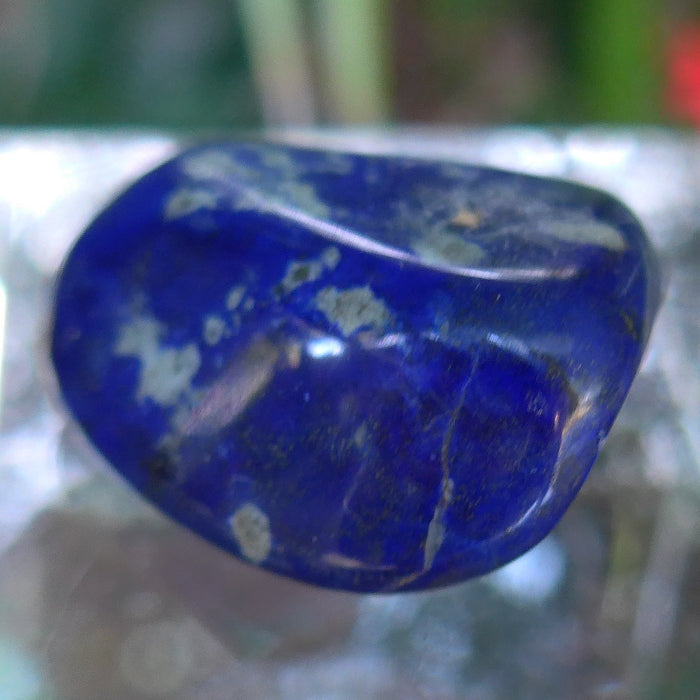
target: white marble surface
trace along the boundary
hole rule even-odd
[[[644,222],[665,266],[665,297],[642,369],[582,494],[552,535],[526,556],[488,577],[441,591],[393,596],[359,596],[320,590],[273,577],[239,563],[164,518],[127,488],[88,446],[56,397],[45,345],[54,277],[72,241],[97,210],[131,180],[175,151],[181,137],[130,131],[0,130],[0,697],[4,700],[122,698],[254,699],[299,698],[635,698],[654,690],[662,697],[691,697],[700,686],[700,545],[700,137],[659,130],[594,128],[411,129],[303,130],[269,132],[268,137],[324,147],[484,163],[577,180],[610,190],[628,204]]]

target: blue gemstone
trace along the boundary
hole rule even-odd
[[[487,572],[528,550],[551,530],[580,488],[633,380],[653,320],[657,280],[653,258],[639,224],[625,207],[605,194],[572,184],[478,167],[307,150],[260,143],[222,143],[190,149],[141,179],[96,219],[72,249],[58,283],[51,351],[64,399],[94,445],[134,487],[179,522],[245,560],[282,574],[324,586],[366,591],[419,589],[447,584]]]

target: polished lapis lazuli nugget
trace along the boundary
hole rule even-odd
[[[249,563],[313,584],[362,591],[396,591],[441,586],[487,572],[527,551],[552,529],[580,488],[634,379],[656,307],[656,269],[641,227],[626,208],[607,195],[578,185],[480,167],[292,148],[270,143],[205,144],[182,153],[133,185],[89,226],[66,260],[57,286],[51,354],[64,400],[94,446],[140,492],[176,520]]]

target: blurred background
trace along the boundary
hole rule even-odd
[[[696,0],[497,0],[352,0],[120,0],[0,0],[0,124],[138,124],[172,128],[251,127],[266,124],[425,122],[495,124],[509,122],[587,123],[591,122],[676,123],[700,125],[700,6]]]

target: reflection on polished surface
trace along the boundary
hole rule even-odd
[[[46,361],[46,328],[56,272],[67,247],[93,214],[129,180],[174,151],[176,142],[160,135],[0,133],[0,171],[6,172],[4,155],[19,147],[59,161],[66,175],[46,211],[32,212],[25,195],[15,201],[0,191],[0,265],[7,296],[0,462],[0,674],[10,698],[88,699],[97,697],[246,698],[293,698],[317,696],[385,698],[481,698],[640,697],[695,697],[698,685],[700,617],[695,582],[700,574],[700,554],[697,544],[700,482],[700,379],[698,295],[700,252],[698,245],[700,147],[695,139],[666,132],[580,130],[565,132],[509,129],[483,132],[421,133],[385,132],[315,133],[314,142],[351,150],[390,152],[507,166],[589,182],[616,192],[640,217],[661,254],[666,271],[665,296],[642,368],[579,498],[549,537],[525,556],[494,574],[446,590],[416,594],[360,597],[305,587],[245,566],[168,521],[133,495],[88,447],[74,424],[46,398],[56,395]],[[283,347],[278,360],[290,364],[316,351],[334,362],[336,349],[324,344]],[[243,310],[246,302],[239,290],[232,290],[227,311]],[[264,376],[265,349],[248,359]],[[385,347],[402,347],[401,333],[381,338]],[[215,339],[218,325],[209,321],[201,331]],[[309,133],[285,136],[308,144]],[[607,151],[605,159],[590,156],[598,147]]]
[[[180,522],[245,560],[297,579],[334,588],[375,592],[430,588],[486,573],[524,553],[549,532],[579,490],[635,375],[655,312],[658,295],[655,263],[638,222],[626,208],[605,194],[565,182],[452,163],[293,148],[262,142],[227,142],[188,149],[132,186],[90,225],[69,254],[57,286],[50,352],[65,402],[98,450],[142,493]]]

